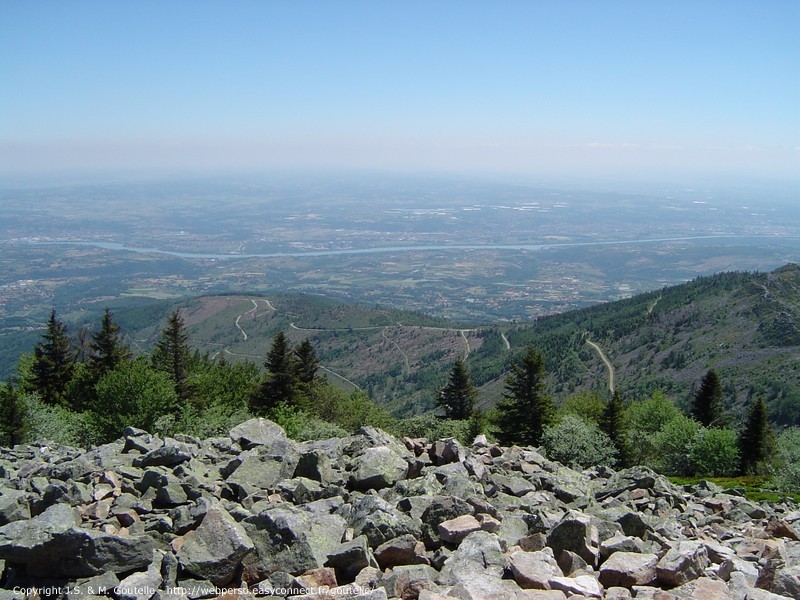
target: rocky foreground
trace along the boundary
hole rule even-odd
[[[656,598],[737,599],[800,598],[800,512],[795,504],[762,505],[704,483],[686,491],[643,467],[616,472],[605,467],[577,473],[528,448],[504,448],[480,442],[467,449],[454,441],[399,440],[370,427],[346,438],[295,444],[275,423],[261,419],[237,425],[227,437],[199,440],[184,436],[162,439],[130,428],[121,440],[87,451],[41,444],[0,450],[0,599],[32,597],[85,598],[107,596],[128,600],[256,597],[444,600],[603,598]]]

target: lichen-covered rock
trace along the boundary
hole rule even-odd
[[[230,583],[245,556],[254,551],[255,547],[242,526],[234,520],[226,510],[217,503],[209,507],[198,528],[186,534],[186,538],[177,554],[178,561],[184,571],[199,577],[205,578],[217,585],[224,585]]]
[[[638,467],[617,472],[600,466],[580,473],[547,459],[534,449],[481,444],[465,449],[455,441],[399,440],[368,426],[345,438],[295,443],[276,424],[257,418],[234,428],[227,437],[200,440],[180,435],[165,439],[130,428],[120,440],[86,451],[43,443],[0,450],[0,600],[21,597],[8,587],[65,586],[64,600],[92,600],[99,594],[112,594],[121,600],[186,600],[252,598],[258,589],[289,598],[324,596],[309,592],[331,585],[331,596],[376,600],[487,600],[562,600],[568,598],[724,598],[766,600],[800,597],[799,511],[794,503],[759,504],[707,483],[680,489],[649,469]]]
[[[350,475],[349,484],[351,489],[366,491],[372,489],[378,490],[390,487],[405,477],[408,470],[408,463],[390,448],[385,446],[367,448],[353,460],[353,469]]]
[[[144,567],[151,562],[153,552],[159,545],[155,539],[145,535],[129,536],[118,536],[91,529],[78,528],[75,510],[66,505],[57,503],[35,518],[24,521],[15,521],[0,528],[0,558],[10,562],[24,565],[29,574],[47,574],[51,577],[86,577],[99,574],[109,570],[119,573]]]

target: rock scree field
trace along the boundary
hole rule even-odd
[[[368,426],[348,437],[300,443],[290,440],[276,423],[254,418],[233,428],[228,436],[201,440],[185,436],[164,439],[130,427],[114,442],[86,450],[43,443],[0,449],[0,598],[116,598],[122,600],[186,600],[242,597],[460,600],[592,598],[769,599],[800,597],[800,507],[789,498],[774,504],[752,502],[735,490],[724,491],[708,481],[680,488],[644,466],[618,471],[603,466],[578,472],[546,458],[534,448],[497,446],[479,436],[470,448],[452,440],[398,439]]]

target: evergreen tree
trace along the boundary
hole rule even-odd
[[[551,400],[544,392],[544,381],[545,375],[543,358],[535,348],[529,348],[519,364],[512,365],[512,370],[506,378],[504,397],[497,405],[497,420],[498,430],[496,436],[500,442],[506,444],[515,443],[534,446],[539,445],[544,428],[553,422],[555,410]]]
[[[267,372],[251,397],[250,402],[251,411],[258,415],[265,415],[282,404],[293,406],[297,403],[298,383],[296,360],[289,341],[282,331],[274,336],[272,344],[265,360],[265,367]]]
[[[705,427],[720,426],[722,417],[722,408],[723,390],[719,378],[715,371],[709,370],[704,376],[700,387],[694,397],[691,409],[691,416]]]
[[[46,333],[34,349],[34,358],[31,370],[31,378],[28,384],[31,390],[38,393],[44,403],[65,405],[67,401],[67,387],[71,380],[75,369],[76,354],[72,342],[67,333],[67,327],[56,316],[56,311],[52,310],[48,321]]]
[[[769,458],[772,440],[772,432],[768,420],[768,411],[763,398],[759,398],[751,407],[744,427],[739,436],[739,445],[742,473],[747,474],[755,473],[762,462]]]
[[[92,335],[92,339],[89,345],[89,354],[88,363],[90,372],[95,382],[108,372],[113,370],[122,362],[131,358],[131,352],[127,345],[123,343],[119,325],[113,322],[110,310],[106,309],[98,332]]]
[[[167,326],[161,331],[161,336],[151,357],[152,366],[157,370],[167,373],[172,378],[179,403],[184,403],[191,398],[191,389],[188,381],[189,375],[189,365],[191,353],[188,343],[188,336],[183,319],[178,308],[168,316]]]
[[[444,409],[444,417],[448,419],[463,420],[469,418],[472,412],[477,392],[470,380],[470,375],[462,358],[458,357],[455,362],[450,373],[448,383],[441,391],[437,400],[437,407]]]
[[[600,430],[609,437],[617,450],[618,464],[623,467],[629,466],[631,462],[631,458],[627,438],[627,432],[625,424],[625,406],[618,391],[615,391],[605,407],[600,423]]]
[[[307,387],[314,383],[318,378],[319,361],[313,346],[310,341],[306,337],[294,351],[294,355],[296,360],[296,375],[300,383]]]
[[[19,390],[10,378],[4,387],[0,387],[0,445],[7,447],[12,447],[23,442],[29,425],[27,406]]]

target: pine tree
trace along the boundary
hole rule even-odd
[[[555,410],[551,400],[544,392],[544,382],[545,374],[543,358],[539,352],[533,348],[529,348],[519,364],[512,365],[512,370],[506,378],[504,397],[497,405],[497,424],[499,428],[496,436],[500,442],[506,444],[515,443],[534,446],[539,445],[544,428],[553,422]]]
[[[105,309],[100,331],[92,335],[92,339],[89,345],[89,354],[88,363],[91,374],[96,383],[103,375],[113,370],[122,362],[131,358],[131,352],[127,345],[123,343],[119,325],[113,322],[111,310]]]
[[[0,387],[0,445],[7,447],[12,447],[23,442],[29,425],[28,418],[28,410],[20,391],[15,385],[13,380],[9,379],[5,386]]]
[[[631,454],[626,433],[627,433],[624,420],[625,408],[624,404],[618,391],[615,391],[607,403],[600,422],[600,428],[611,440],[617,450],[618,464],[623,467],[629,466],[631,462]]]
[[[691,409],[691,416],[705,427],[720,426],[722,417],[722,408],[723,390],[718,376],[715,371],[709,370],[703,378],[701,385],[694,397]]]
[[[296,360],[296,374],[300,383],[307,387],[312,385],[318,378],[319,361],[313,346],[306,337],[294,351],[294,355]]]
[[[72,378],[75,368],[76,354],[72,342],[67,333],[67,328],[56,316],[56,311],[52,310],[48,321],[46,333],[34,349],[34,358],[31,370],[31,379],[27,383],[31,390],[38,393],[45,404],[60,404],[65,405],[67,401],[67,388]]]
[[[151,357],[152,366],[157,370],[164,372],[170,375],[174,383],[176,395],[180,405],[186,402],[191,398],[191,389],[188,381],[189,375],[189,365],[191,354],[188,342],[188,334],[182,316],[177,308],[168,318],[167,325],[161,332],[161,336]]]
[[[767,408],[763,398],[759,398],[751,407],[744,427],[739,436],[739,445],[742,473],[747,474],[755,473],[759,467],[770,455],[772,440],[772,432],[769,424]]]
[[[455,362],[450,373],[448,383],[441,391],[437,400],[437,407],[444,409],[444,417],[448,419],[463,420],[469,418],[472,412],[477,392],[470,380],[470,375],[462,358],[458,357]]]
[[[266,357],[264,366],[267,372],[251,397],[250,402],[251,411],[258,415],[265,415],[280,405],[295,405],[297,401],[298,387],[298,382],[296,361],[289,340],[282,331],[275,335],[270,349]]]

